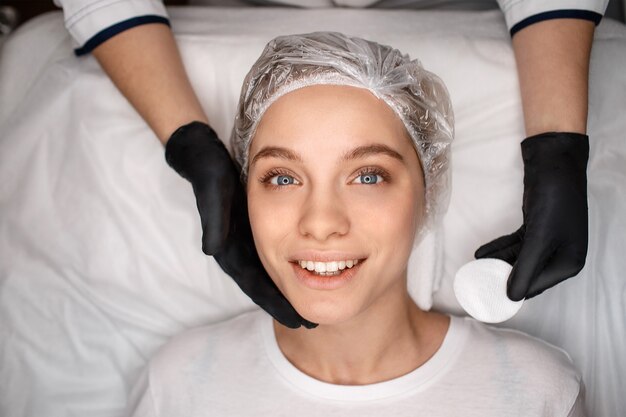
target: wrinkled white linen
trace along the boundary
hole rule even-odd
[[[39,18],[22,27],[3,47],[0,65],[0,416],[116,416],[122,413],[130,387],[155,349],[184,328],[217,321],[255,307],[213,260],[201,254],[199,218],[190,185],[166,165],[161,144],[90,57],[75,58],[60,12]],[[419,254],[412,256],[409,270],[411,291],[422,307],[431,303],[430,289],[435,289],[434,306],[450,313],[461,313],[452,292],[452,280],[458,268],[470,260],[478,245],[517,228],[521,222],[522,166],[519,143],[523,137],[520,97],[509,36],[501,13],[380,11],[376,10],[215,9],[173,9],[168,10],[190,77],[213,126],[224,141],[229,137],[242,80],[267,41],[280,34],[332,30],[387,43],[417,58],[448,85],[456,116],[456,137],[452,151],[452,190],[450,206],[440,233],[432,238],[430,263],[422,263],[426,273],[415,268]],[[623,25],[605,19],[597,29],[591,68],[589,131],[591,146],[589,169],[590,242],[587,263],[580,275],[525,303],[518,316],[503,325],[518,328],[567,350],[584,376],[590,415],[611,417],[626,414],[621,382],[626,372],[626,281],[622,276],[626,263],[622,248],[626,246],[626,159],[624,111],[626,107],[626,30]]]

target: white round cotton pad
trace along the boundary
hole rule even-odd
[[[479,321],[487,323],[497,323],[505,321],[514,316],[523,305],[523,300],[515,302],[509,299],[506,293],[508,277],[513,267],[506,262],[496,258],[485,258],[469,262],[459,269],[455,277],[453,286],[456,297],[460,304],[466,312]]]

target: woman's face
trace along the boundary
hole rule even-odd
[[[250,148],[247,192],[250,220],[256,247],[264,267],[281,291],[304,318],[322,324],[333,324],[347,321],[379,302],[388,302],[406,294],[406,269],[417,226],[422,217],[424,189],[423,177],[417,155],[402,122],[385,103],[366,90],[354,87],[318,85],[296,90],[281,97],[268,108],[260,122]],[[321,274],[315,270],[327,270]]]

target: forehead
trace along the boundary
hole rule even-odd
[[[295,90],[280,97],[268,108],[260,121],[250,147],[251,156],[259,149],[265,146],[284,146],[305,151],[309,149],[344,149],[374,142],[383,143],[392,147],[405,150],[412,145],[403,123],[395,113],[383,100],[379,99],[367,89],[349,86],[325,85],[316,85]]]

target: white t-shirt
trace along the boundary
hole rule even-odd
[[[385,382],[359,386],[334,385],[317,380],[303,373],[290,363],[281,352],[275,338],[271,317],[260,309],[225,322],[186,331],[164,346],[151,360],[134,391],[129,414],[135,417],[174,416],[194,417],[219,416],[299,416],[349,417],[390,416],[461,416],[465,417],[542,416],[583,416],[584,385],[569,356],[562,350],[519,331],[487,326],[473,319],[452,316],[449,329],[440,348],[427,362],[408,374]]]

